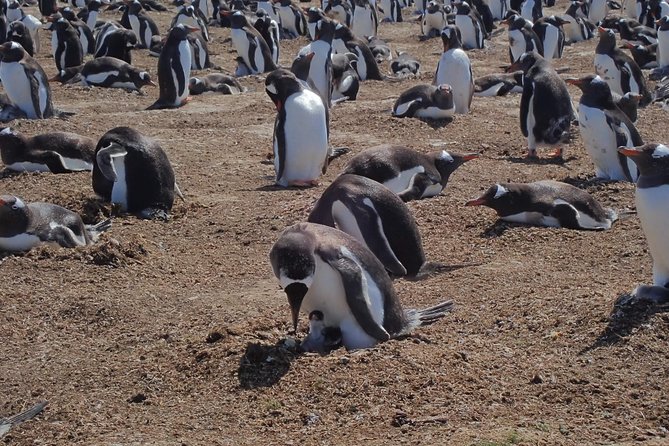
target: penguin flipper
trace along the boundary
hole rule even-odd
[[[527,137],[529,133],[528,134],[527,121],[527,114],[529,113],[530,103],[533,97],[534,87],[533,82],[524,82],[523,88],[523,92],[521,97],[520,110],[520,125],[523,136]]]
[[[104,177],[110,181],[115,182],[117,178],[117,174],[113,164],[112,157],[124,156],[127,154],[127,150],[122,146],[111,141],[108,146],[101,148],[96,155],[97,165]]]
[[[554,203],[553,207],[550,212],[550,215],[558,220],[560,227],[564,228],[573,229],[582,229],[578,222],[578,210],[572,205],[566,202],[561,201]]]
[[[32,73],[26,71],[25,75],[28,79],[30,83],[31,92],[35,92],[31,96],[32,104],[37,118],[41,119],[51,117],[49,116],[45,116],[44,113],[47,107],[43,111],[40,106],[40,97],[39,90],[40,92],[39,80],[37,77],[37,71]],[[47,98],[47,102],[48,100],[51,98]]]
[[[327,263],[339,273],[344,287],[347,303],[360,327],[369,335],[380,341],[386,341],[390,339],[390,336],[383,326],[377,323],[374,319],[371,313],[369,297],[363,287],[363,273],[361,268],[357,261],[353,258],[351,253],[346,248],[340,249],[335,252],[320,252],[318,253],[323,259]]]

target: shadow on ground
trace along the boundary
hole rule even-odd
[[[240,360],[240,365],[238,371],[238,377],[240,385],[243,389],[252,389],[260,387],[270,387],[278,383],[285,374],[289,371],[291,364],[299,355],[297,348],[287,348],[283,340],[275,345],[265,345],[258,343],[249,343],[243,355]]]

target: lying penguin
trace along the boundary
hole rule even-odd
[[[618,218],[615,211],[603,208],[590,194],[569,184],[549,180],[525,184],[519,183],[502,183],[491,186],[481,197],[467,202],[465,206],[486,206],[495,210],[500,218],[505,221],[532,225],[573,229],[602,230],[610,229],[612,225]]]
[[[247,91],[234,77],[220,73],[211,73],[203,76],[191,77],[189,81],[189,86],[190,94],[197,95],[207,92],[216,92],[224,94],[238,94]]]
[[[392,115],[399,118],[410,117],[433,119],[451,119],[455,112],[455,104],[453,98],[453,91],[450,85],[446,84],[436,85],[421,84],[410,88],[400,94],[393,107],[392,111]]]

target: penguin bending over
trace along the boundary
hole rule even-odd
[[[109,32],[99,35],[96,45],[95,54],[94,58],[109,57],[113,57],[131,64],[132,62],[131,50],[138,46],[137,38],[134,32],[130,30],[122,28],[118,28]]]
[[[420,71],[420,62],[412,56],[405,52],[398,51],[396,56],[390,64],[391,70],[395,75],[402,77],[417,76]]]
[[[142,86],[157,86],[152,80],[148,72],[135,67],[119,59],[105,56],[88,61],[83,66],[80,71],[69,79],[66,72],[61,72],[61,78],[65,84],[73,84],[79,82],[84,86],[91,86],[107,88],[120,88],[130,91],[136,91],[141,92]]]
[[[474,96],[482,97],[497,96],[504,96],[510,93],[522,93],[523,89],[523,78],[524,74],[522,70],[511,73],[502,73],[483,76],[475,79],[475,87]]]
[[[431,323],[444,316],[451,308],[451,302],[445,302],[423,310],[404,310],[393,288],[392,283],[382,264],[372,252],[350,235],[330,227],[312,223],[301,223],[285,229],[271,250],[269,257],[274,273],[287,296],[291,308],[293,328],[297,329],[300,311],[310,314],[316,310],[323,313],[323,326],[340,330],[342,343],[348,349],[370,348],[377,344],[408,333],[419,326]]]
[[[246,68],[249,70],[250,74],[258,74],[275,70],[276,66],[269,48],[263,37],[249,22],[246,16],[241,11],[237,11],[229,16],[232,30],[231,35],[232,42],[238,54],[242,59]]]
[[[399,118],[408,117],[412,117],[434,119],[451,119],[455,112],[455,107],[453,99],[453,92],[451,86],[447,84],[443,84],[436,86],[432,85],[420,84],[409,89],[400,94],[393,107],[392,111],[392,115]]]
[[[52,54],[54,58],[57,70],[60,71],[70,67],[74,67],[83,64],[84,52],[76,30],[65,18],[53,16],[49,18],[52,22],[49,28],[52,32]]]
[[[218,92],[224,94],[239,94],[246,91],[246,88],[241,86],[235,77],[220,73],[211,73],[204,76],[191,78],[189,84],[190,94],[197,95],[207,92]]]
[[[438,63],[435,74],[434,85],[448,84],[452,87],[453,99],[455,106],[455,113],[461,114],[465,114],[469,112],[474,91],[474,80],[470,60],[461,45],[457,27],[453,25],[447,25],[441,32],[441,36],[443,44],[443,53]]]

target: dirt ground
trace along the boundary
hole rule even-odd
[[[519,96],[474,99],[472,113],[440,126],[412,119],[393,119],[388,112],[401,90],[431,81],[441,50],[440,39],[419,42],[420,25],[410,18],[402,24],[381,24],[379,34],[395,48],[415,54],[423,63],[421,78],[394,83],[365,81],[358,100],[337,105],[331,112],[332,145],[350,147],[353,152],[333,162],[319,188],[279,190],[273,187],[273,167],[263,162],[270,151],[275,109],[264,91],[263,77],[241,79],[251,92],[239,96],[203,95],[179,110],[143,111],[157,98],[157,89],[147,88],[144,97],[119,90],[53,85],[55,107],[77,113],[70,120],[16,121],[10,125],[29,135],[62,129],[98,138],[114,126],[129,125],[159,140],[172,162],[187,202],[176,202],[171,222],[142,221],[130,216],[117,217],[99,244],[83,249],[38,248],[25,255],[0,255],[0,416],[7,417],[46,399],[50,403],[41,416],[14,428],[1,440],[7,445],[112,445],[369,444],[530,445],[669,444],[669,314],[646,309],[623,311],[613,307],[619,296],[651,280],[651,261],[637,216],[622,219],[607,233],[526,227],[498,222],[493,210],[462,205],[498,181],[562,180],[585,188],[609,207],[634,210],[633,184],[593,182],[593,167],[576,132],[563,164],[545,161],[527,162],[518,122]],[[447,271],[422,281],[397,280],[394,284],[405,307],[423,307],[448,298],[456,302],[453,314],[405,339],[391,341],[366,351],[299,355],[283,345],[290,331],[290,310],[268,263],[268,251],[284,227],[304,220],[314,202],[355,152],[380,143],[401,143],[422,151],[480,152],[483,156],[457,170],[442,196],[409,204],[418,221],[428,259],[448,265]],[[110,212],[96,205],[89,174],[1,174],[0,192],[19,195],[28,201],[50,201],[81,212],[90,224]],[[507,60],[506,30],[489,41],[487,49],[469,52],[476,76],[496,72]],[[637,125],[645,141],[669,142],[667,113],[654,104],[641,111]],[[556,66],[570,68],[564,77],[592,73],[595,41],[569,46]],[[229,29],[211,28],[213,61],[228,71],[234,71]],[[42,51],[38,58],[49,75],[55,74],[48,32],[42,32]],[[144,50],[134,52],[134,63],[156,76],[157,61]],[[282,64],[287,66],[306,39],[282,42]],[[151,13],[165,31],[174,13]],[[575,103],[581,93],[570,87]],[[567,9],[562,0],[553,11]]]

